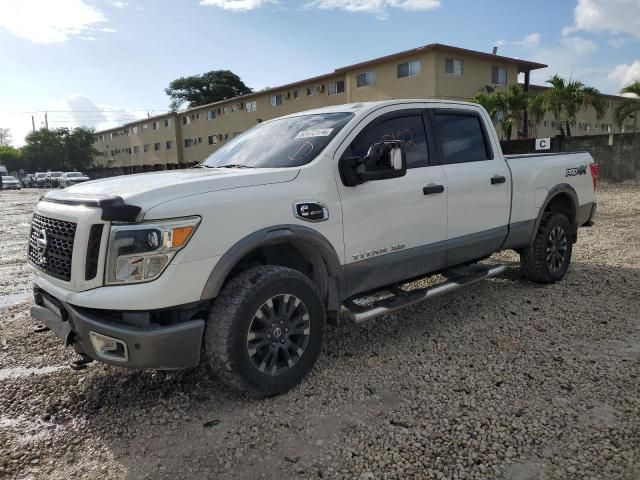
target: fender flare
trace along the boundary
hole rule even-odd
[[[574,236],[577,232],[577,218],[579,205],[577,193],[573,187],[566,183],[562,183],[553,187],[549,192],[539,211],[529,243],[530,244],[533,242],[538,231],[544,212],[550,203],[561,194],[567,194],[572,201],[573,217],[569,219],[572,227],[572,232],[569,232]]]
[[[290,224],[282,224],[261,229],[248,235],[237,242],[223,254],[212,270],[206,282],[201,295],[201,300],[209,300],[217,297],[229,274],[242,258],[254,250],[260,247],[282,243],[291,243],[301,249],[303,254],[308,253],[311,261],[315,263],[321,259],[329,277],[326,287],[327,293],[327,306],[329,310],[333,310],[332,305],[338,308],[344,283],[344,269],[340,263],[338,255],[329,240],[317,231],[305,226]]]

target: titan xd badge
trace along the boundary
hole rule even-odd
[[[295,217],[308,222],[321,222],[329,219],[329,211],[325,205],[316,201],[302,201],[293,203],[293,212]]]

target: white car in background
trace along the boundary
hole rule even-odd
[[[15,177],[11,176],[4,176],[3,174],[2,179],[2,188],[3,190],[7,190],[11,189],[18,190],[22,188],[21,184],[20,183]]]
[[[58,181],[58,185],[60,188],[64,188],[80,183],[85,182],[91,180],[88,176],[80,172],[66,172],[61,175]]]

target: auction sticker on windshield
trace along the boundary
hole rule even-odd
[[[298,139],[314,137],[325,137],[330,135],[334,129],[332,128],[327,128],[323,129],[305,130],[298,133],[295,138]]]

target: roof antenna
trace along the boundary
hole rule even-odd
[[[492,52],[493,55],[496,55],[498,51],[498,47],[496,46],[494,46]]]

